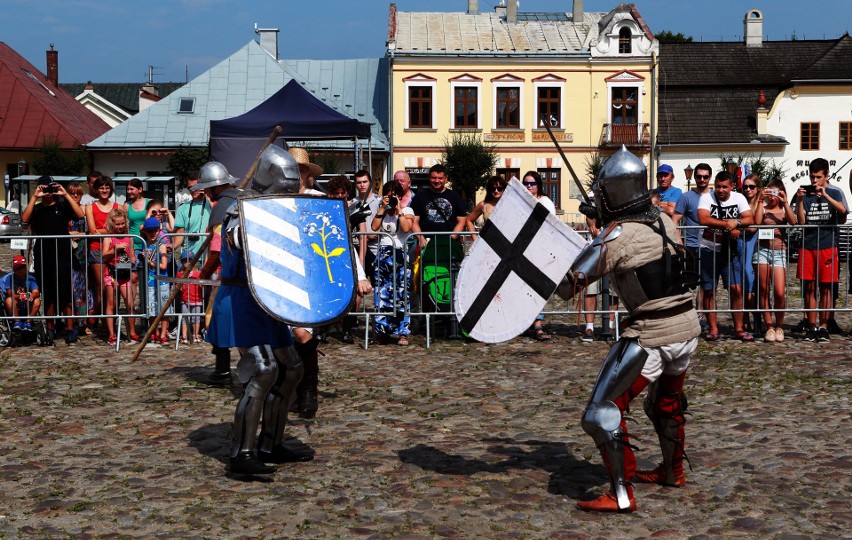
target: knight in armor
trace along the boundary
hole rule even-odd
[[[687,404],[683,391],[684,381],[691,356],[695,350],[700,329],[692,301],[691,269],[675,226],[669,217],[651,204],[646,168],[641,160],[623,148],[606,161],[596,180],[594,209],[604,228],[598,237],[580,253],[557,290],[561,297],[570,299],[585,286],[607,274],[629,313],[620,338],[615,342],[604,361],[580,423],[598,447],[610,477],[610,490],[597,499],[577,502],[581,510],[630,512],[636,510],[632,482],[637,481],[677,487],[685,485],[684,414]],[[658,435],[663,457],[662,463],[651,471],[638,471],[624,416],[632,399],[649,386],[644,408]]]
[[[235,474],[269,474],[276,470],[268,465],[313,460],[313,454],[294,452],[283,445],[289,405],[296,387],[302,378],[304,369],[301,358],[294,348],[290,328],[263,311],[251,294],[241,239],[237,205],[234,201],[223,220],[222,233],[220,286],[214,301],[211,324],[205,339],[219,349],[237,348],[240,358],[235,371],[244,390],[236,409],[229,470]],[[250,191],[241,196],[250,197],[256,194],[285,194],[298,192],[300,181],[298,165],[290,154],[275,146],[269,146],[262,155]]]

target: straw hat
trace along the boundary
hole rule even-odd
[[[300,170],[306,167],[310,172],[310,176],[317,179],[324,173],[322,167],[310,162],[310,158],[306,149],[299,147],[294,147],[289,149],[289,153],[294,157],[299,166]]]

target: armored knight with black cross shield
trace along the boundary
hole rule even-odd
[[[610,491],[596,499],[577,503],[582,510],[630,512],[636,509],[632,483],[636,481],[678,487],[686,483],[683,465],[685,454],[684,414],[687,404],[683,389],[686,374],[700,331],[690,289],[695,286],[694,264],[681,244],[676,228],[669,217],[651,204],[646,167],[641,160],[623,147],[606,161],[597,178],[594,189],[596,210],[603,227],[601,234],[580,253],[556,291],[564,298],[571,298],[583,287],[608,273],[628,313],[622,332],[605,359],[581,422],[582,428],[594,439],[610,475]],[[655,470],[638,472],[624,417],[630,403],[645,387],[649,387],[644,410],[652,421],[659,438],[663,460]]]

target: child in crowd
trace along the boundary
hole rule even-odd
[[[167,275],[171,250],[171,244],[169,240],[161,230],[161,223],[158,218],[153,216],[146,219],[141,228],[141,234],[147,246],[144,259],[147,271],[147,314],[152,324],[163,304],[167,301],[170,295],[170,284],[157,280],[158,276]],[[168,331],[168,318],[164,317],[160,323],[160,328],[155,330],[151,337],[151,343],[169,344]],[[171,307],[166,313],[173,314]]]
[[[105,293],[106,315],[113,315],[117,312],[118,295],[123,299],[128,314],[132,315],[135,299],[135,291],[132,285],[132,269],[136,260],[132,237],[128,236],[129,224],[126,213],[120,206],[110,211],[105,226],[108,234],[126,235],[115,237],[107,237],[102,240],[102,255],[105,266],[103,279]],[[117,340],[113,318],[106,318],[106,324],[109,335],[108,345],[115,345]],[[128,334],[132,341],[139,341],[135,328],[135,320],[132,316],[127,318]]]
[[[164,206],[163,201],[158,199],[150,199],[146,207],[146,220],[152,217],[157,218],[161,224],[161,230],[165,233],[174,233],[174,217],[170,210]]]
[[[39,288],[35,277],[27,273],[27,262],[24,256],[17,255],[12,258],[13,271],[2,278],[2,288],[5,294],[5,304],[7,312],[14,318],[13,331],[18,332],[32,332],[30,317],[37,316],[41,304]]]
[[[202,342],[200,331],[200,324],[203,300],[203,295],[201,286],[197,284],[184,283],[181,292],[181,312],[185,315],[181,329],[181,343],[188,344],[188,327],[191,322],[193,333],[193,342],[198,343]],[[179,277],[197,279],[200,275],[200,271],[195,268],[192,272],[188,272],[190,263],[196,254],[189,250],[184,250],[180,256],[180,260],[182,264],[182,269]]]

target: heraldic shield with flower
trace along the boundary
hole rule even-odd
[[[345,315],[355,296],[355,266],[351,245],[345,201],[315,197],[277,195],[244,199],[239,202],[242,242],[250,287],[254,297],[262,308],[274,317],[289,324],[311,326],[329,323]]]

